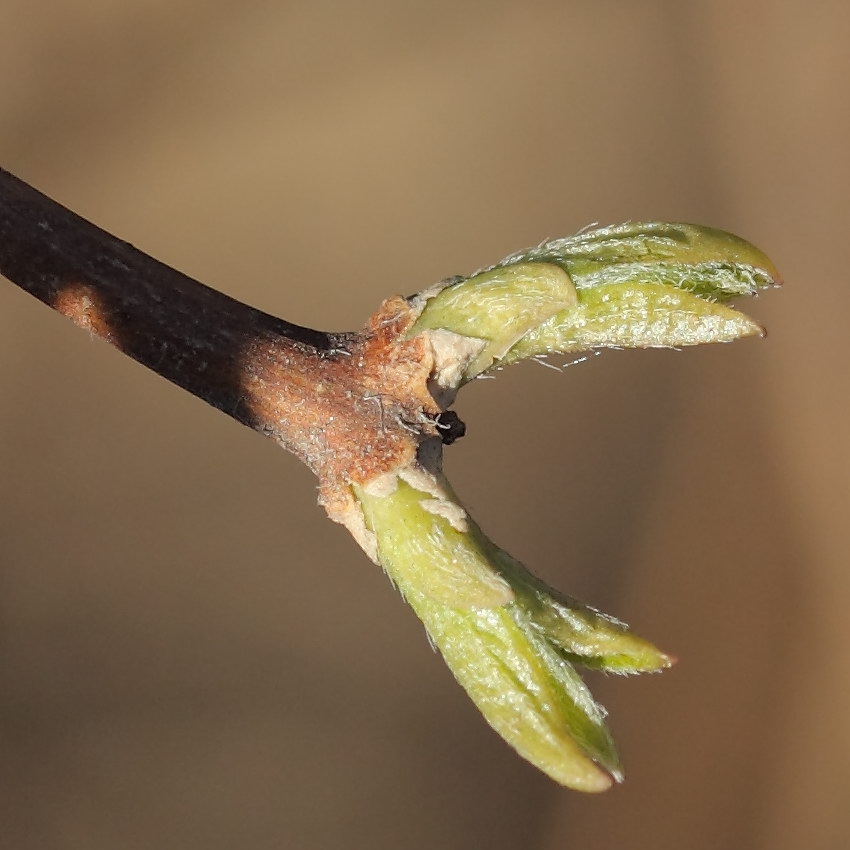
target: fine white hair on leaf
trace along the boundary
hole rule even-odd
[[[557,365],[549,362],[545,358],[549,355],[539,355],[530,358],[535,362],[550,369],[560,372],[561,368]]]

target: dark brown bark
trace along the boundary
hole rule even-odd
[[[339,344],[327,334],[295,326],[249,307],[178,272],[97,227],[0,169],[0,273],[45,303],[101,336],[131,357],[213,405],[246,422],[247,411],[238,412],[240,389],[236,374],[242,351],[256,338],[273,339],[281,350],[294,358],[323,355]]]
[[[430,364],[423,341],[403,339],[412,318],[406,300],[398,298],[388,300],[362,333],[331,334],[296,326],[241,303],[173,269],[111,235],[0,169],[0,272],[28,292],[131,357],[239,421],[271,437],[303,459],[319,475],[328,505],[349,482],[365,480],[411,454],[422,435],[435,433],[434,417],[438,412],[425,388]]]

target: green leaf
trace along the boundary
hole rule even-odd
[[[624,779],[616,749],[604,721],[604,710],[597,705],[571,664],[554,650],[516,602],[499,608],[462,610],[442,605],[400,582],[398,586],[418,615],[455,676],[491,726],[524,757],[557,782],[577,790],[595,792],[607,790],[614,780]]]
[[[561,311],[528,333],[506,353],[501,362],[505,365],[526,358],[555,353],[566,353],[605,347],[638,348],[691,346],[705,343],[726,342],[743,337],[764,334],[763,329],[746,315],[720,303],[706,300],[686,291],[657,283],[608,284],[580,292],[578,308]]]
[[[573,236],[547,241],[536,247],[515,253],[497,264],[496,269],[517,263],[536,262],[555,263],[569,273],[578,290],[613,283],[660,283],[693,292],[704,297],[720,300],[741,295],[754,295],[759,290],[780,283],[778,271],[766,255],[750,243],[725,231],[697,225],[653,222],[649,223],[630,223],[590,229]]]
[[[419,489],[398,476],[369,487],[355,487],[354,493],[362,508],[369,529],[375,534],[380,563],[399,586],[414,588],[435,601],[457,607],[487,608],[501,605],[513,599],[513,593],[508,583],[491,560],[491,545],[451,493],[445,479],[427,478],[421,472]]]
[[[443,330],[470,339],[481,340],[481,345],[464,366],[462,381],[467,381],[488,368],[531,329],[535,328],[559,311],[575,307],[578,303],[576,291],[567,273],[556,265],[544,263],[522,263],[497,269],[448,285],[436,294],[431,294],[416,322],[409,332],[410,336],[429,330]]]
[[[656,672],[671,666],[675,660],[647,641],[633,634],[626,624],[550,587],[533,575],[519,562],[502,550],[497,550],[496,558],[516,595],[517,602],[527,613],[531,621],[549,643],[559,650],[566,659],[586,667],[621,674]]]

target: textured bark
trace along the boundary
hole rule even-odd
[[[331,513],[343,507],[349,482],[359,483],[412,457],[422,437],[436,433],[435,417],[440,411],[425,388],[431,366],[429,346],[420,338],[406,341],[404,335],[415,317],[404,298],[388,299],[361,333],[331,334],[300,327],[254,309],[171,268],[99,228],[40,193],[7,172],[0,169],[0,273],[83,328],[104,339],[129,356],[237,420],[270,437],[302,459],[320,477],[323,501]]]

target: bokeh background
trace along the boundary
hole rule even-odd
[[[850,7],[841,2],[652,2],[359,2],[5,0],[0,11],[0,164],[85,216],[189,274],[291,322],[331,329],[357,328],[383,297],[483,266],[520,247],[597,222],[652,218],[705,223],[737,232],[771,253],[788,285],[743,307],[769,327],[768,339],[682,352],[610,352],[561,373],[527,363],[467,389],[457,404],[470,435],[446,453],[448,473],[485,528],[550,582],[623,618],[682,660],[669,674],[628,680],[591,677],[621,746],[628,782],[600,798],[565,792],[520,760],[484,725],[385,578],[315,504],[315,483],[292,457],[86,335],[11,285],[0,286],[0,846],[9,850],[149,848],[503,848],[836,849],[850,846],[850,675],[847,381]]]

